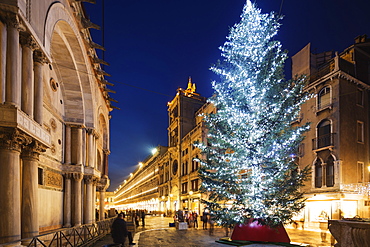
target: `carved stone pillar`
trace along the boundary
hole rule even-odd
[[[96,216],[95,211],[96,213],[96,188],[98,183],[98,179],[95,177],[93,181],[92,187],[93,199],[92,198],[93,202],[92,204],[93,220],[94,222],[98,220],[95,216]]]
[[[36,44],[30,34],[25,32],[21,32],[20,39],[22,47],[22,64],[21,83],[22,87],[21,96],[21,109],[33,119],[34,105],[34,92],[33,69],[33,56],[32,52]]]
[[[22,238],[28,238],[36,236],[39,234],[38,199],[38,168],[39,156],[40,152],[44,152],[45,148],[37,142],[33,142],[32,145],[26,146],[22,151],[21,157],[23,166],[22,167],[22,185],[21,222]]]
[[[38,51],[34,51],[34,84],[35,88],[34,93],[34,120],[40,124],[41,126],[43,123],[43,80],[42,69],[43,65],[45,62],[45,57],[42,52]]]
[[[75,146],[73,146],[77,149],[77,153],[76,158],[77,158],[76,163],[78,165],[82,165],[83,163],[83,139],[82,134],[83,136],[83,130],[81,126],[78,126],[77,129],[77,142]]]
[[[88,152],[87,150],[88,155],[87,160],[87,166],[91,167],[95,167],[95,157],[94,155],[95,151],[94,146],[95,148],[94,141],[95,137],[94,136],[94,130],[92,129],[87,129],[87,146]]]
[[[99,220],[104,220],[105,218],[105,193],[106,189],[104,188],[99,188],[100,195],[99,202]]]
[[[110,153],[110,151],[106,149],[104,149],[103,152],[104,157],[103,158],[103,162],[102,175],[108,175],[108,157]]]
[[[73,181],[72,200],[72,206],[73,204],[72,211],[72,225],[75,226],[81,225],[82,219],[82,195],[81,182],[84,176],[80,173],[73,173]]]
[[[7,32],[6,25],[2,22],[0,20],[0,104],[4,103],[5,102],[5,98],[6,86],[5,88],[6,82],[6,59],[7,39]]]
[[[85,198],[84,209],[84,224],[88,224],[93,222],[93,215],[92,206],[90,206],[94,203],[93,200],[93,190],[92,192],[93,184],[93,176],[89,175],[88,175],[84,177],[85,183],[85,195],[84,200]]]
[[[71,164],[71,129],[70,125],[65,124],[65,142],[64,151],[65,149],[64,156],[65,164],[67,165]]]
[[[99,220],[104,220],[105,218],[105,194],[106,190],[109,186],[109,181],[107,176],[105,175],[100,179],[98,187],[100,195],[99,202]]]
[[[6,92],[5,99],[6,103],[18,106],[20,106],[21,97],[20,99],[21,86],[18,68],[19,64],[19,33],[18,26],[19,28],[19,23],[18,19],[16,15],[9,15],[7,18],[7,45],[6,68]]]
[[[71,204],[72,200],[71,189],[71,184],[72,174],[68,173],[67,172],[64,176],[64,199],[63,218],[63,226],[69,228],[67,227],[71,227]]]
[[[0,195],[0,217],[1,221],[0,226],[0,244],[3,243],[15,241],[21,239],[21,213],[21,200],[20,173],[20,158],[21,146],[31,143],[31,139],[23,134],[16,130],[12,130],[0,127]]]

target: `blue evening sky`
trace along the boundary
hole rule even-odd
[[[218,79],[208,68],[220,58],[218,47],[225,43],[229,27],[238,22],[245,0],[104,0],[104,45],[106,49],[104,60],[111,64],[104,69],[112,76],[105,79],[116,85],[110,89],[117,91],[110,96],[120,102],[112,104],[122,109],[113,111],[110,123],[111,135],[109,163],[110,191],[114,190],[132,172],[137,168],[137,164],[149,155],[151,148],[161,145],[167,146],[167,129],[168,123],[167,104],[175,95],[178,87],[186,88],[189,75],[197,86],[197,92],[206,97],[212,94],[211,81]],[[366,34],[370,35],[370,1],[360,0],[254,0],[263,13],[272,11],[281,12],[284,16],[278,38],[291,57],[311,41],[311,48],[318,52],[334,50],[340,52],[353,43],[356,36]],[[96,4],[85,3],[87,14],[93,23],[102,26],[102,0],[96,0]],[[102,44],[102,31],[91,30],[95,43]],[[286,63],[289,78],[290,61]],[[104,57],[100,52],[100,58]]]

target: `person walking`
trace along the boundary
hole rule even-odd
[[[123,247],[125,242],[126,237],[128,237],[129,241],[129,245],[135,245],[135,243],[133,243],[133,237],[131,232],[127,230],[127,224],[125,220],[124,219],[124,215],[119,213],[117,217],[112,224],[111,229],[111,235],[115,244],[121,244]]]
[[[194,228],[198,228],[198,214],[195,212],[193,212],[194,227]]]
[[[145,226],[145,210],[141,210],[141,215],[140,215],[142,222],[142,226]]]
[[[203,212],[202,219],[201,217],[203,224],[203,230],[207,230],[207,224],[208,220],[207,213],[205,212]]]

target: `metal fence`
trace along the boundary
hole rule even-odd
[[[55,231],[36,236],[36,237],[25,239],[21,239],[22,245],[32,247],[41,247],[39,246],[48,247],[76,247],[91,246],[92,244],[106,235],[110,232],[111,225],[114,218],[103,220],[95,223],[78,226],[70,228],[65,228]],[[8,243],[4,245],[11,244],[12,243]]]

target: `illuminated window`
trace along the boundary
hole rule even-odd
[[[183,195],[185,193],[187,193],[188,189],[188,183],[186,182],[182,184],[182,191]]]
[[[199,187],[199,180],[197,179],[195,179],[191,181],[191,190],[194,191],[198,191]]]

